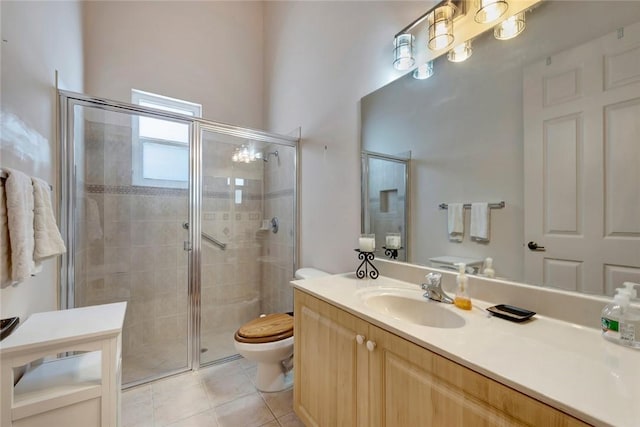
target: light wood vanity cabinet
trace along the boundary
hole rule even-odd
[[[295,362],[294,409],[306,427],[348,426],[377,427],[452,426],[585,426],[588,425],[564,413],[369,323],[338,308],[296,289],[295,294]]]
[[[296,411],[306,426],[346,426],[366,425],[367,413],[366,399],[368,387],[368,352],[356,340],[356,336],[368,330],[368,323],[337,308],[301,292],[295,291],[294,342],[294,399]]]

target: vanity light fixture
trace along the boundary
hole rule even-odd
[[[415,43],[416,39],[414,35],[417,27],[422,25],[426,22],[427,25],[422,27],[419,31],[426,31],[428,40],[426,44],[429,49],[437,51],[450,47],[454,40],[453,29],[453,21],[462,17],[466,14],[467,8],[465,0],[441,0],[439,3],[417,18],[394,36],[394,48],[393,53],[394,57],[393,64],[397,70],[406,70],[415,66],[416,60],[416,51],[420,49],[420,54],[422,51],[422,46],[416,47]]]
[[[447,59],[451,62],[462,62],[469,58],[472,54],[471,40],[467,40],[467,41],[454,47],[453,49],[449,51],[447,55]]]
[[[257,152],[252,148],[245,145],[240,146],[242,147],[236,147],[233,154],[231,158],[233,162],[242,163],[250,163],[262,158],[262,153]]]
[[[409,33],[398,34],[394,39],[394,60],[393,64],[395,69],[400,70],[408,70],[415,64],[414,49],[415,37]]]
[[[420,80],[426,79],[430,77],[434,74],[434,61],[433,60],[426,62],[416,68],[413,72],[413,78]]]
[[[456,10],[456,6],[450,2],[446,2],[435,8],[428,16],[428,48],[435,51],[449,47],[453,43],[455,38],[453,32],[453,20]]]
[[[484,24],[493,22],[497,20],[505,14],[509,6],[507,0],[477,0],[476,5],[478,9],[474,17],[474,20],[479,23]]]
[[[502,22],[494,28],[494,37],[499,40],[508,40],[514,38],[524,31],[526,25],[525,20],[525,12],[521,12],[508,18]]]

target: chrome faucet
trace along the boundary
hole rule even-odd
[[[433,272],[425,276],[427,283],[421,284],[421,288],[426,291],[423,296],[426,298],[436,301],[451,304],[453,303],[453,299],[448,296],[443,290],[441,286],[441,282],[442,274]]]

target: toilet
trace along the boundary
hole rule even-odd
[[[294,342],[293,329],[293,316],[286,313],[276,313],[261,316],[246,323],[237,330],[234,337],[234,344],[238,353],[245,358],[257,363],[256,388],[264,392],[275,392],[283,390],[291,386],[293,381],[291,368]],[[322,277],[330,274],[313,268],[301,268],[295,272],[295,279],[306,279]]]

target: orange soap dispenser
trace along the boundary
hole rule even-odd
[[[456,280],[457,286],[454,301],[455,306],[462,309],[467,310],[471,310],[472,306],[471,300],[467,292],[468,280],[466,273],[466,265],[463,263],[458,263],[459,272]]]

